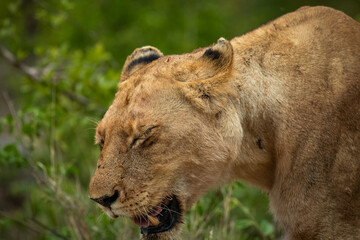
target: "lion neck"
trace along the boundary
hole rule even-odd
[[[233,100],[226,108],[227,117],[224,117],[226,125],[233,129],[233,138],[227,137],[231,134],[224,127],[222,131],[224,138],[228,140],[228,144],[234,153],[233,160],[233,179],[242,179],[261,188],[266,191],[270,191],[275,180],[276,156],[277,125],[280,124],[281,106],[285,102],[282,96],[280,82],[275,78],[269,75],[264,74],[264,70],[261,64],[262,55],[261,46],[257,46],[258,49],[252,45],[243,45],[241,38],[232,40],[232,44],[235,45],[234,59],[235,63],[234,76],[231,81],[233,87],[237,92],[237,98]]]

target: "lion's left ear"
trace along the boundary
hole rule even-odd
[[[232,74],[233,54],[233,49],[231,43],[223,38],[220,38],[215,45],[205,50],[201,57],[197,61],[197,68],[202,70],[198,72],[206,72],[206,78],[201,79],[197,79],[193,81],[179,83],[181,86],[181,90],[184,95],[195,107],[204,112],[212,114],[215,114],[221,111],[227,104],[229,95],[233,93],[229,80]]]
[[[162,52],[156,48],[151,46],[146,46],[144,47],[135,49],[133,53],[129,56],[127,58],[122,70],[121,78],[121,82],[125,80],[132,74],[146,65],[155,60],[163,56]]]
[[[233,49],[231,43],[227,40],[223,38],[220,38],[215,45],[207,49],[206,50],[199,61],[203,68],[206,68],[207,71],[213,72],[213,75],[226,73],[227,70],[231,67],[233,60]]]

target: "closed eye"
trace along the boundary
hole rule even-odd
[[[138,142],[146,140],[149,136],[149,135],[153,129],[157,127],[152,125],[148,129],[141,133],[142,134],[135,138],[134,138],[130,144],[130,148],[133,148]]]
[[[104,144],[104,140],[102,140],[99,142],[99,146],[101,152],[102,151]]]

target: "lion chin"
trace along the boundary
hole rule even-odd
[[[341,12],[327,7],[305,7],[285,15],[243,36],[228,40],[221,38],[212,46],[195,50],[191,53],[164,56],[157,48],[149,46],[136,49],[126,60],[122,70],[121,80],[113,102],[96,128],[95,141],[100,147],[100,153],[95,172],[90,181],[89,195],[112,219],[121,216],[131,219],[140,229],[142,239],[176,239],[179,235],[186,211],[208,190],[238,179],[246,181],[261,188],[269,195],[271,212],[279,225],[284,229],[284,239],[358,239],[360,235],[360,68],[360,24]]]
[[[143,213],[129,218],[138,226],[139,226],[142,238],[143,239],[157,239],[161,240],[170,239],[175,239],[179,232],[183,223],[183,211],[180,203],[177,197],[173,195],[174,196],[169,197],[165,197],[163,201],[153,208],[147,213]],[[98,199],[93,199],[102,205],[100,206],[103,210],[109,217],[114,219],[118,218],[122,214],[118,214],[116,210],[111,209],[111,207],[104,207],[102,202]]]
[[[151,210],[147,216],[137,216],[132,218],[133,222],[140,227],[142,235],[144,239],[173,239],[173,237],[178,231],[182,222],[182,212],[179,201],[176,196],[172,196],[164,199],[161,203]]]

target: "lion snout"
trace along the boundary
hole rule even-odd
[[[90,182],[89,187],[89,198],[94,201],[103,206],[103,207],[110,208],[111,204],[112,204],[117,200],[121,198],[124,195],[122,190],[118,188],[116,188],[116,184],[112,180],[111,176],[102,174],[97,171],[96,171]]]
[[[115,190],[114,194],[110,196],[106,195],[96,198],[91,198],[90,196],[90,199],[96,202],[105,207],[110,207],[112,203],[116,201],[119,197],[119,191],[117,190]]]

